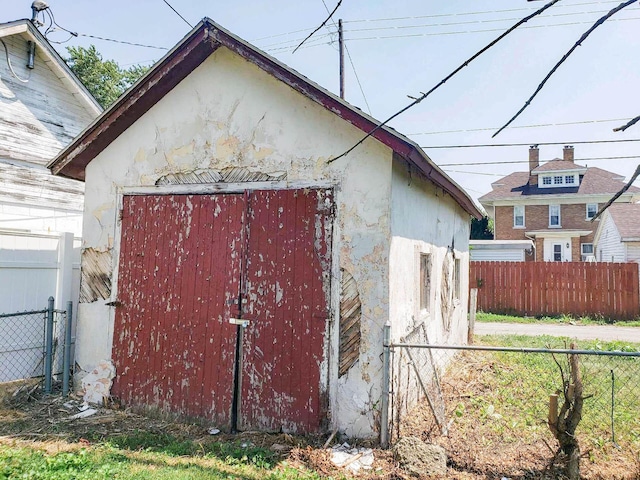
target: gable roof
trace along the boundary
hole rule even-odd
[[[363,131],[367,133],[377,126],[379,122],[277,60],[224,29],[208,18],[204,18],[189,34],[170,51],[117,101],[88,127],[48,165],[56,175],[83,180],[85,167],[95,157],[216,50],[223,46],[270,74],[287,85]],[[430,160],[418,145],[386,125],[378,130],[371,136],[389,147],[399,156],[418,169],[432,182],[447,191],[465,211],[476,218],[481,219],[482,215],[468,194]]]
[[[595,167],[588,167],[579,185],[574,187],[539,188],[537,184],[533,185],[528,185],[529,177],[529,172],[515,172],[497,181],[492,184],[492,191],[479,198],[479,202],[491,202],[497,200],[523,199],[529,196],[538,195],[542,196],[549,195],[566,195],[570,196],[579,195],[612,195],[618,192],[625,184],[621,175]],[[639,188],[632,186],[626,191],[631,194],[640,192]]]
[[[582,171],[587,169],[587,167],[575,164],[575,163],[570,161],[559,159],[554,159],[543,164],[539,166],[532,170],[532,174],[545,173],[543,172],[561,171],[578,170]]]
[[[102,108],[91,94],[71,70],[62,58],[30,20],[23,19],[5,23],[0,23],[0,39],[15,35],[26,35],[31,41],[35,42],[47,65],[55,74],[65,86],[79,102],[82,105],[96,116],[102,112]]]
[[[607,210],[620,235],[622,242],[629,241],[640,241],[640,204],[628,203],[630,204],[612,204]]]

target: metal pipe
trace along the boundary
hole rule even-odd
[[[63,396],[67,396],[69,392],[70,375],[71,365],[71,335],[72,323],[73,305],[72,301],[68,301],[67,305],[65,327],[65,338],[63,362]]]
[[[28,61],[26,65],[28,69],[34,69],[35,56],[35,52],[36,48],[35,42],[29,41],[27,42],[28,48],[27,52],[28,54]]]
[[[386,324],[383,328],[383,368],[382,391],[381,404],[380,427],[380,443],[383,448],[387,448],[388,444],[388,413],[389,398],[390,368],[390,325]]]
[[[52,372],[53,350],[53,339],[54,317],[54,297],[50,296],[48,300],[48,306],[46,316],[45,339],[45,357],[44,361],[45,369],[45,393],[47,394],[51,393],[52,387]]]

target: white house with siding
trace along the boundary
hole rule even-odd
[[[635,262],[640,263],[640,204],[619,204],[615,203],[608,208],[603,215],[601,221],[594,238],[596,262]]]
[[[77,302],[80,281],[79,267],[84,187],[82,182],[52,175],[45,165],[101,112],[101,108],[30,20],[20,20],[0,24],[0,145],[0,314],[44,309],[49,296],[56,298],[56,308],[65,309],[67,300]],[[0,326],[0,381],[29,377],[41,368],[42,346],[37,340],[42,338],[42,322],[32,317],[18,318],[20,323],[12,326],[7,319]]]
[[[470,261],[505,261],[520,262],[534,259],[534,244],[532,240],[470,240]]]
[[[76,363],[87,372],[103,359],[113,359],[117,372],[112,393],[129,405],[148,406],[188,416],[206,418],[219,428],[303,432],[340,430],[353,437],[376,437],[392,410],[382,411],[384,396],[411,367],[393,371],[392,384],[383,384],[383,327],[391,324],[391,341],[426,329],[432,342],[465,342],[467,327],[468,277],[470,216],[482,217],[472,201],[416,144],[391,128],[380,128],[349,155],[337,158],[378,124],[374,119],[206,18],[49,164],[57,175],[86,181],[81,290]],[[409,405],[403,398],[393,406]]]

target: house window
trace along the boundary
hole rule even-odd
[[[431,254],[427,254],[421,253],[420,256],[420,310],[429,310],[430,304],[431,282]]]
[[[552,227],[560,227],[561,225],[560,209],[560,205],[550,205],[549,208],[549,226]]]
[[[524,227],[525,225],[525,207],[522,205],[516,205],[518,206],[514,206],[514,227]]]
[[[596,214],[598,209],[598,204],[587,204],[586,207],[586,218],[587,220],[591,220]]]
[[[581,255],[582,261],[586,261],[587,256],[593,256],[594,254],[593,244],[591,243],[582,243],[581,246]]]
[[[563,176],[561,175],[559,176],[555,176],[553,177],[553,181],[554,185],[561,185],[563,182]]]
[[[569,175],[565,176],[565,183],[568,184],[574,184],[575,180],[575,177],[572,175]]]
[[[543,183],[543,185],[551,185],[552,183],[552,178],[548,176],[547,177],[543,177],[542,181]]]
[[[553,244],[553,261],[556,262],[561,262],[562,260],[562,244]]]
[[[457,258],[454,261],[453,283],[454,287],[454,299],[459,300],[461,291],[461,260]]]

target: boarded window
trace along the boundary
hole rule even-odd
[[[340,312],[339,353],[339,378],[347,373],[352,366],[356,363],[359,357],[361,336],[360,328],[361,324],[361,303],[359,298],[359,294],[356,282],[353,276],[347,270],[342,270],[342,280]]]
[[[419,283],[420,287],[420,310],[430,310],[431,281],[431,254],[420,253],[420,279]]]

